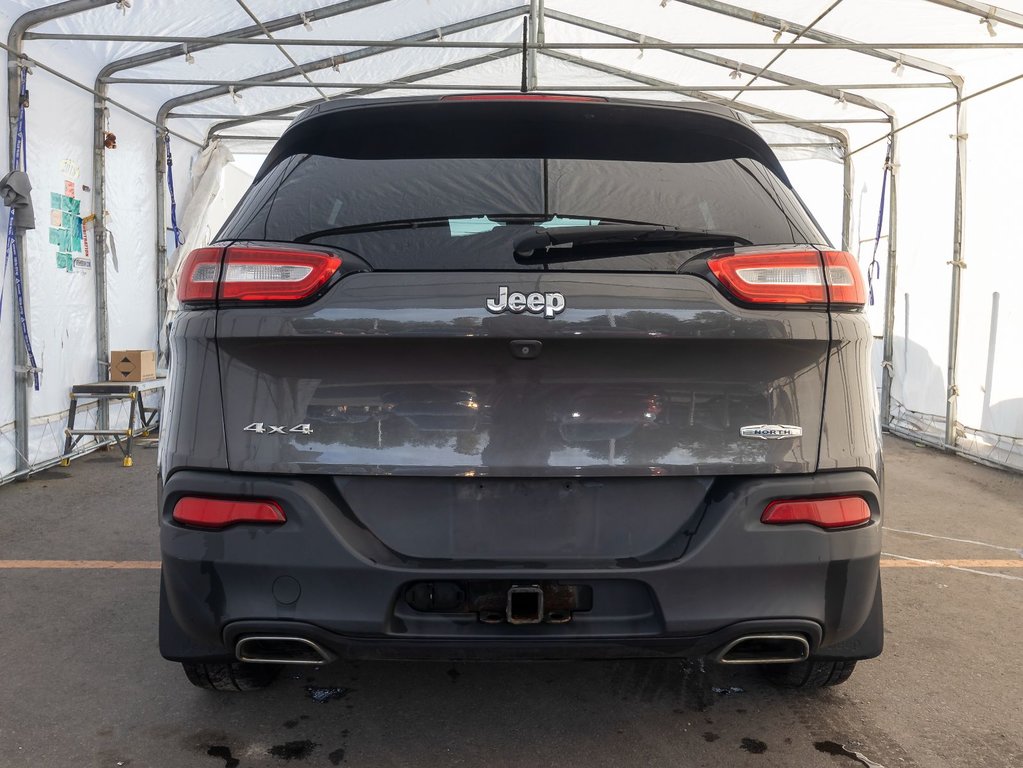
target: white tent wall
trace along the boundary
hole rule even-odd
[[[156,349],[158,324],[157,313],[158,290],[155,233],[156,208],[155,189],[156,148],[154,127],[116,111],[111,112],[110,128],[117,137],[117,148],[105,152],[106,216],[105,224],[112,245],[106,258],[107,306],[109,350]],[[129,415],[127,400],[110,406],[109,423],[111,428],[127,428]],[[145,404],[150,407],[159,405],[158,397],[150,397]]]
[[[954,113],[950,112],[904,131],[899,137],[898,218],[897,254],[899,268],[896,286],[892,398],[894,413],[902,409],[944,417],[946,400],[946,379],[951,269],[953,234],[955,167],[955,141],[949,138],[955,131]],[[943,427],[938,426],[933,436],[943,440]]]
[[[869,296],[866,311],[876,338],[883,336],[886,281],[886,273],[888,261],[888,237],[890,218],[889,197],[892,186],[891,180],[884,181],[887,142],[883,142],[852,156],[852,183],[850,188],[852,221],[849,249],[869,279],[873,292],[873,302]],[[880,277],[871,276],[871,263],[875,256],[875,245],[879,212],[882,203],[884,207],[880,239],[877,243],[876,254]],[[853,131],[849,141],[853,148],[862,145],[866,132]],[[883,203],[882,195],[885,186]]]
[[[72,383],[94,381],[97,373],[95,303],[95,270],[93,260],[84,257],[84,244],[75,244],[61,257],[58,246],[52,243],[51,232],[58,232],[74,218],[74,212],[60,211],[60,200],[76,199],[82,216],[92,213],[92,195],[82,187],[93,185],[92,125],[91,121],[92,97],[38,69],[28,80],[32,103],[26,114],[28,145],[28,169],[33,185],[32,198],[36,216],[36,229],[26,232],[24,262],[29,288],[29,327],[37,365],[41,368],[39,392],[29,389],[29,417],[28,463],[36,464],[59,455],[63,449],[63,429],[69,402],[69,389]],[[89,413],[83,413],[83,423],[88,423]]]
[[[157,268],[154,223],[156,219],[155,180],[156,149],[154,128],[142,122],[115,114],[111,127],[117,137],[117,149],[105,152],[106,178],[106,228],[110,234],[116,254],[110,253],[107,258],[107,299],[110,349],[154,348],[156,343]]]
[[[1023,82],[1006,88],[995,98],[979,99],[969,104],[968,172],[965,205],[965,257],[968,267],[964,272],[960,337],[959,386],[960,396],[958,420],[964,425],[963,445],[981,457],[1023,469],[1023,308],[1014,287],[1023,284],[1023,253],[1019,246],[1020,213],[1023,209],[1023,153],[1018,151],[1020,126],[1023,122]]]

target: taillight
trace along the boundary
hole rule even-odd
[[[227,248],[201,248],[189,254],[181,273],[178,289],[179,300],[184,304],[202,304],[217,299],[231,301],[267,301],[282,302],[303,300],[316,294],[341,267],[342,259],[329,253],[277,247],[231,246]]]
[[[258,301],[294,301],[307,298],[318,292],[341,266],[342,261],[339,257],[320,252],[308,252],[286,249],[273,249],[231,246],[227,250],[220,287],[219,298],[223,300]]]
[[[214,247],[206,247],[194,250],[187,256],[180,274],[177,293],[178,301],[184,304],[211,302],[215,299],[219,279],[223,249]]]
[[[714,275],[729,292],[741,301],[756,304],[784,304],[788,305],[827,304],[830,298],[832,304],[862,306],[865,301],[865,293],[861,274],[853,256],[845,252],[809,250],[730,254],[710,259],[708,265]]]
[[[831,303],[852,306],[863,306],[866,301],[866,294],[863,277],[855,259],[849,252],[833,251],[826,251],[822,253],[826,269]]]
[[[500,101],[504,102],[511,101],[580,102],[607,102],[605,97],[552,94],[529,93],[493,93],[489,94],[461,94],[440,96],[442,101]]]
[[[275,501],[232,500],[191,497],[184,497],[176,503],[172,516],[175,521],[182,524],[211,529],[220,529],[238,523],[260,523],[281,524],[286,522],[286,517],[280,506]]]
[[[784,524],[807,523],[824,528],[839,528],[860,525],[870,520],[871,514],[869,506],[863,498],[856,496],[837,497],[797,500],[780,500],[771,502],[764,511],[760,521],[767,524]]]

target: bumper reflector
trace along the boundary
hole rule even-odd
[[[761,517],[761,522],[768,524],[782,524],[807,523],[824,528],[839,528],[860,525],[870,520],[871,514],[869,506],[863,498],[855,496],[796,500],[777,500],[768,504]]]
[[[233,500],[186,497],[176,503],[172,517],[176,522],[187,525],[211,529],[220,529],[238,523],[263,523],[280,524],[286,522],[286,517],[280,506],[275,501],[257,500]]]

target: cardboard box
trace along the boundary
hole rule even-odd
[[[155,350],[130,350],[110,351],[110,380],[121,382],[141,382],[154,380],[156,376],[156,355]]]

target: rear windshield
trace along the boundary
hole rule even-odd
[[[597,227],[612,224],[656,225],[721,236],[742,245],[823,244],[827,242],[792,191],[761,163],[748,157],[696,162],[659,162],[599,159],[499,158],[355,159],[298,153],[283,160],[251,188],[220,234],[220,239],[312,243],[353,251],[376,270],[504,270],[519,269],[675,271],[706,244],[691,249],[685,244],[614,256],[539,265],[517,263],[514,243],[538,229]]]

